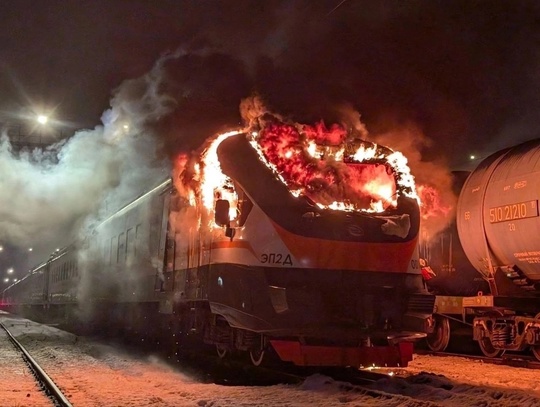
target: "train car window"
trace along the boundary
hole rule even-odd
[[[243,226],[249,214],[253,207],[253,203],[241,188],[237,188],[238,196],[238,207],[239,213],[238,222],[238,226]]]
[[[117,248],[118,238],[119,237],[115,236],[111,238],[111,258],[110,263],[111,265],[116,264],[117,260],[117,258],[115,258],[117,255]]]
[[[118,237],[118,241],[117,258],[117,263],[122,263],[125,259],[125,233],[121,233]]]
[[[105,239],[103,242],[103,247],[102,252],[103,256],[102,258],[107,262],[108,259],[110,259],[110,253],[109,253],[111,245],[109,239]]]
[[[127,234],[126,253],[126,259],[130,258],[131,260],[134,256],[135,252],[135,228],[131,228],[127,230]]]
[[[142,224],[138,224],[137,226],[136,224],[135,236],[135,240],[134,253],[136,256],[139,251],[140,251],[142,239]]]

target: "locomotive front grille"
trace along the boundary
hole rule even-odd
[[[407,307],[407,312],[430,314],[434,313],[435,296],[427,294],[413,294],[409,296]]]

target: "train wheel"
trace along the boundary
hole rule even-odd
[[[227,356],[228,352],[226,348],[221,345],[217,344],[216,346],[216,350],[217,354],[220,359],[224,359]]]
[[[536,345],[531,347],[531,350],[535,358],[539,361],[540,361],[540,345]]]
[[[478,341],[481,350],[483,354],[487,357],[492,357],[492,358],[500,356],[503,352],[503,350],[497,349],[492,345],[490,338],[486,337],[482,338]]]
[[[537,346],[531,346],[531,350],[535,358],[539,361],[540,361],[540,345],[535,345]],[[540,313],[535,316],[535,319],[540,320]]]
[[[254,366],[261,366],[265,358],[265,350],[261,349],[253,349],[249,351],[251,361]]]
[[[441,352],[445,351],[449,343],[450,337],[450,323],[449,319],[441,315],[434,315],[434,324],[435,322],[434,332],[426,337],[426,342],[430,350],[437,352]]]

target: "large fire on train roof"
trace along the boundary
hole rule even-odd
[[[337,124],[328,127],[322,122],[312,125],[285,122],[274,119],[263,125],[220,134],[206,142],[198,158],[190,161],[185,155],[177,158],[175,168],[177,189],[185,192],[190,205],[195,206],[198,198],[207,210],[212,211],[216,198],[229,200],[230,206],[230,220],[236,219],[238,198],[232,181],[221,170],[217,154],[218,145],[229,137],[244,133],[262,161],[288,189],[294,197],[304,196],[319,208],[353,212],[380,213],[396,207],[400,195],[417,198],[414,180],[403,154],[358,138],[351,134],[343,127]]]

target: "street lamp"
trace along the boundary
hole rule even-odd
[[[38,114],[35,118],[38,124],[38,132],[40,140],[39,141],[41,144],[41,138],[43,134],[42,133],[44,129],[47,129],[47,126],[46,126],[49,120],[49,117],[43,114]]]
[[[14,269],[13,268],[9,268],[7,271],[8,274],[12,274],[14,271]]]

